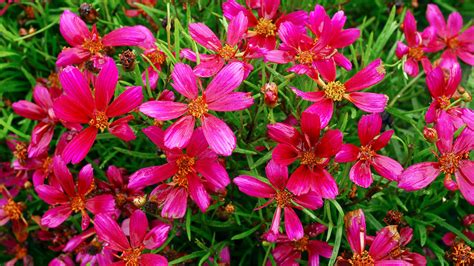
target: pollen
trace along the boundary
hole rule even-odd
[[[27,147],[26,143],[20,142],[18,142],[15,146],[15,150],[13,153],[16,158],[21,162],[24,162],[27,158]]]
[[[233,58],[234,58],[235,52],[236,54],[237,49],[227,44],[226,43],[223,47],[218,50],[218,52],[219,56],[223,58],[223,59],[227,61]]]
[[[462,241],[459,242],[454,244],[454,245],[447,253],[447,257],[455,264],[453,265],[462,266],[472,265],[474,262],[474,253],[468,245],[467,245]]]
[[[258,22],[257,26],[255,26],[255,32],[259,35],[267,37],[274,36],[276,35],[277,26],[269,19],[264,18],[260,18]]]
[[[343,84],[339,81],[332,81],[328,83],[323,87],[323,89],[326,96],[326,97],[331,99],[334,101],[340,101],[342,100],[346,90],[345,85]]]
[[[178,169],[177,173],[173,176],[173,184],[174,182],[176,186],[187,188],[188,186],[188,175],[194,171],[195,159],[194,157],[191,157],[187,155],[183,154],[176,162]]]
[[[89,121],[89,125],[92,126],[96,127],[98,129],[102,132],[109,127],[108,117],[106,116],[105,112],[99,111],[98,110],[95,114],[95,117]]]
[[[450,100],[450,98],[444,95],[440,97],[437,100],[439,104],[441,109],[446,110],[448,109],[451,103]]]
[[[131,248],[124,251],[120,257],[120,259],[124,262],[126,266],[139,266],[140,264],[140,258],[142,253],[143,247],[139,247],[135,248]]]
[[[378,74],[382,75],[386,74],[386,71],[382,63],[380,65],[376,67],[376,70]]]
[[[418,61],[419,61],[423,58],[424,54],[424,53],[421,47],[411,47],[413,48],[409,48],[408,55],[409,57],[414,59]]]
[[[205,114],[207,114],[208,110],[208,106],[203,96],[200,96],[195,99],[191,101],[188,105],[188,113],[194,117],[196,118],[200,118]]]
[[[374,260],[368,252],[368,251],[365,250],[361,253],[355,253],[349,261],[350,265],[358,266],[362,266],[375,265],[374,262]]]
[[[459,42],[457,38],[456,37],[452,37],[454,38],[451,38],[446,41],[446,46],[447,44],[448,48],[453,49],[453,50],[458,48],[459,46]]]
[[[371,145],[367,145],[360,147],[360,160],[363,161],[371,160],[375,153],[372,149]]]
[[[87,50],[92,54],[94,54],[98,53],[104,49],[104,47],[100,39],[86,39],[82,45],[83,48]]]
[[[286,190],[280,190],[282,191],[277,191],[277,192],[275,196],[275,200],[279,208],[284,208],[291,205],[291,202],[294,197],[294,195],[290,192]]]
[[[298,240],[293,242],[293,246],[295,250],[302,252],[306,251],[308,249],[309,239],[307,236],[304,236],[304,237]]]
[[[85,201],[83,197],[79,196],[76,196],[72,198],[70,204],[71,202],[71,208],[75,213],[80,212],[84,210],[85,206]]]
[[[322,162],[322,159],[318,157],[317,157],[315,153],[311,151],[307,151],[303,153],[301,157],[301,164],[303,165],[307,165],[311,167]]]
[[[314,53],[310,51],[300,51],[298,55],[295,57],[296,61],[300,63],[300,64],[307,65],[312,64],[314,56]]]
[[[459,165],[459,163],[463,156],[450,152],[452,153],[446,153],[439,157],[440,170],[444,173],[447,174],[454,174],[457,169]]]
[[[7,202],[3,207],[3,210],[7,217],[8,217],[12,220],[19,220],[21,217],[23,208],[22,204],[16,202],[11,198],[9,198]]]
[[[160,65],[164,63],[166,59],[166,55],[161,51],[159,50],[155,50],[151,52],[149,52],[144,54],[144,56],[148,58],[152,64],[156,65]]]

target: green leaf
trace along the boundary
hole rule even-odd
[[[258,225],[242,233],[235,235],[230,239],[232,240],[237,240],[245,238],[250,235],[257,231],[261,226],[262,225]]]

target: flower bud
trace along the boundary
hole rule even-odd
[[[472,226],[470,225],[474,224],[474,214],[468,214],[470,215],[466,215],[463,219],[463,225],[467,227]]]
[[[128,72],[129,71],[133,71],[135,67],[136,56],[133,50],[128,49],[123,52],[124,53],[119,54],[120,61],[124,70]]]
[[[98,16],[98,12],[93,8],[91,4],[87,3],[82,3],[80,6],[79,11],[80,17],[85,21],[88,23],[93,23],[96,21],[97,21]]]
[[[278,88],[276,84],[272,82],[273,83],[266,83],[261,89],[261,91],[264,95],[264,100],[265,104],[271,108],[275,107],[277,105],[278,99]]]
[[[459,189],[457,184],[452,178],[450,174],[446,174],[444,180],[444,184],[445,188],[451,191],[455,191]]]
[[[144,196],[137,196],[133,199],[133,203],[137,208],[141,208],[144,204],[145,206],[146,200],[146,195],[142,195]]]
[[[435,143],[438,139],[438,136],[437,131],[433,128],[424,127],[423,132],[424,136],[427,141],[431,143]]]
[[[469,92],[465,91],[467,92],[464,92],[461,96],[464,102],[471,102],[472,100],[472,96]]]

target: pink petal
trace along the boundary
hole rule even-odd
[[[84,49],[81,47],[75,47],[71,48],[66,48],[61,51],[55,64],[59,67],[65,67],[70,65],[79,64],[86,61],[91,55],[89,51]]]
[[[331,81],[335,80],[336,76],[336,68],[335,61],[333,60],[319,60],[314,63],[316,67],[316,68],[320,74],[324,79],[325,80]]]
[[[97,235],[100,239],[109,244],[108,248],[117,251],[124,251],[131,247],[124,233],[115,220],[114,220],[109,216],[105,214],[99,214],[95,216],[94,223],[94,227]]]
[[[175,90],[189,99],[194,99],[198,96],[197,80],[195,75],[193,72],[192,68],[188,65],[181,63],[177,63],[174,68],[172,74],[172,78],[173,82],[172,85]]]
[[[293,163],[299,156],[298,150],[297,150],[292,146],[285,144],[278,144],[275,148],[272,153],[272,157],[275,162],[282,165],[289,165]]]
[[[380,260],[390,253],[393,249],[397,247],[400,236],[397,230],[397,226],[393,225],[392,226],[388,226],[379,231],[376,236],[371,245],[369,250],[369,254],[376,260]]]
[[[240,191],[248,195],[253,197],[264,198],[271,198],[275,195],[275,191],[272,187],[265,183],[253,177],[249,176],[242,175],[233,179],[233,181],[238,187]]]
[[[177,168],[175,164],[168,163],[160,166],[155,166],[143,168],[139,170],[132,174],[129,178],[128,188],[133,190],[137,190],[142,189],[146,187],[160,182],[169,178],[175,174],[177,170]]]
[[[352,144],[343,144],[340,150],[336,155],[335,157],[335,161],[339,163],[353,162],[353,161],[357,160],[359,153],[359,148],[356,146]]]
[[[438,149],[441,153],[447,153],[452,151],[453,147],[453,142],[454,132],[455,130],[448,116],[444,111],[439,117],[437,122],[435,126],[438,136],[438,140],[436,143],[436,145]]]
[[[419,71],[419,66],[417,61],[416,61],[412,58],[408,58],[404,65],[404,72],[408,73],[406,74],[412,77],[416,77],[418,75]]]
[[[248,20],[244,13],[243,12],[239,12],[234,18],[232,18],[228,26],[227,33],[227,42],[230,46],[234,46],[238,44],[238,42],[244,39],[243,37],[247,31],[248,25]]]
[[[430,162],[423,162],[425,163],[420,163],[413,165],[409,167],[404,171],[402,173],[399,177],[399,182],[398,187],[408,191],[412,191],[421,189],[429,185],[440,173],[440,171],[438,163]]]
[[[342,54],[338,52],[333,56],[333,57],[337,65],[340,66],[349,71],[352,70],[352,64],[350,60]]]
[[[238,3],[237,1],[233,0],[228,0],[222,4],[222,8],[224,16],[229,20],[231,20],[231,19],[239,14],[239,12],[244,12],[245,16],[250,19],[251,26],[254,26],[257,22],[255,17],[250,10],[248,10]]]
[[[302,113],[301,120],[301,128],[302,132],[309,141],[310,145],[315,145],[318,141],[320,137],[321,126],[320,123],[320,119],[318,114],[305,111],[305,112]]]
[[[210,197],[201,181],[198,176],[194,173],[192,173],[188,175],[188,189],[191,199],[195,202],[202,212],[206,211],[210,204]]]
[[[136,137],[134,132],[128,123],[129,121],[133,119],[133,115],[128,115],[130,116],[126,116],[114,121],[109,127],[109,131],[110,133],[124,141],[130,141],[135,139]]]
[[[94,83],[95,94],[94,94],[96,106],[98,110],[104,111],[107,106],[114,95],[114,94],[118,80],[118,70],[112,58],[108,58],[99,73]]]
[[[363,69],[357,73],[350,79],[344,84],[348,92],[358,91],[372,86],[380,82],[384,78],[385,72],[383,69],[383,63],[379,58],[370,63]]]
[[[151,90],[155,90],[156,89],[159,78],[159,72],[155,71],[156,70],[152,67],[150,67],[143,72],[142,73],[142,78],[143,84],[147,85],[145,84],[147,84],[148,81],[150,87]],[[147,75],[148,73],[148,80],[147,82]]]
[[[405,18],[403,24],[403,29],[408,45],[412,47],[414,46],[418,46],[420,44],[418,40],[417,31],[417,27],[415,19],[412,13],[408,10],[406,13]]]
[[[285,166],[278,164],[273,160],[270,160],[265,168],[266,175],[272,185],[280,190],[285,189],[286,184],[288,179],[288,168]]]
[[[139,108],[140,111],[148,116],[152,117],[159,120],[164,121],[174,119],[181,116],[187,112],[188,108],[187,104],[177,102],[167,101],[149,101],[142,104]]]
[[[349,174],[350,180],[356,184],[357,185],[366,188],[368,188],[372,183],[373,182],[372,175],[370,168],[370,163],[369,163],[365,161],[357,161],[357,163],[353,166],[352,167]]]
[[[247,92],[231,92],[223,97],[212,102],[208,103],[208,108],[211,110],[224,112],[233,111],[238,111],[243,110],[251,106],[255,102],[251,94]]]
[[[289,239],[294,241],[300,239],[304,236],[304,232],[302,224],[300,220],[293,209],[285,206],[284,211],[285,230]]]
[[[114,214],[115,210],[115,201],[113,196],[109,194],[102,194],[104,195],[99,195],[87,200],[86,205],[86,207],[91,213],[96,214],[105,213],[110,215]]]
[[[88,123],[91,118],[91,112],[84,110],[82,106],[78,105],[76,99],[70,97],[65,95],[63,95],[55,100],[54,105],[54,112],[57,117],[62,120],[73,123]]]
[[[51,205],[69,202],[69,198],[60,190],[57,188],[53,186],[45,185],[40,185],[36,187],[35,186],[35,190],[38,195],[39,199],[40,198],[47,203]]]
[[[139,247],[143,242],[148,229],[148,221],[145,213],[138,209],[134,211],[130,217],[130,243],[132,247]]]
[[[228,94],[235,89],[242,83],[244,74],[244,68],[242,63],[238,62],[233,62],[224,67],[214,78],[209,84],[205,90],[206,102],[210,103],[223,97]]]
[[[209,149],[209,146],[205,138],[201,127],[197,127],[194,131],[189,144],[186,147],[186,151],[188,155],[199,158],[200,159],[209,159],[214,160],[218,157],[217,156],[214,152]]]
[[[329,129],[331,130],[327,130],[320,140],[320,141],[316,147],[316,155],[321,158],[328,158],[333,156],[337,154],[342,146],[342,143],[343,135],[341,131],[337,130]]]
[[[348,212],[344,218],[345,222],[346,232],[347,239],[352,250],[357,253],[360,254],[365,250],[366,230],[365,215],[361,209],[356,209],[358,210]]]
[[[394,130],[387,130],[379,135],[376,139],[372,141],[371,146],[374,151],[377,151],[381,149],[387,145],[391,138],[394,132]]]
[[[80,171],[78,177],[78,183],[77,188],[78,194],[82,195],[86,194],[89,190],[93,189],[95,187],[91,187],[93,179],[93,169],[91,164],[86,164]]]
[[[383,112],[387,104],[388,98],[385,94],[372,93],[366,92],[354,92],[349,94],[348,99],[350,101],[360,109],[363,111],[371,113],[379,113]]]
[[[149,254],[142,254],[140,257],[140,265],[145,266],[156,266],[154,265],[167,266],[168,264],[168,262],[166,258],[160,255],[147,253]]]
[[[150,126],[146,128],[145,128],[142,130],[145,135],[160,149],[165,149],[164,142],[164,131],[160,128],[157,126]]]
[[[333,43],[334,48],[343,48],[350,45],[356,41],[360,36],[360,30],[356,28],[350,28],[352,29],[348,29],[341,31],[336,39]]]
[[[107,34],[102,38],[102,42],[104,46],[137,46],[143,44],[147,40],[147,36],[143,32],[141,28],[143,26],[134,26],[130,27],[124,27],[114,30]]]
[[[219,154],[226,156],[231,155],[236,145],[236,138],[232,130],[228,127],[226,123],[212,115],[206,115],[201,118],[201,121],[204,135],[212,150]]]
[[[279,143],[289,144],[292,145],[296,146],[297,145],[300,138],[300,133],[293,127],[289,125],[282,123],[277,123],[273,124],[269,124],[267,125],[268,133],[269,137],[273,140]]]
[[[292,61],[293,59],[293,57],[285,51],[277,50],[272,50],[265,53],[265,60],[271,62],[279,64],[286,64]]]
[[[435,98],[438,97],[442,96],[444,94],[445,82],[443,70],[439,67],[436,67],[434,70],[427,74],[426,81],[426,83],[430,92],[431,96]]]
[[[159,248],[167,240],[168,234],[171,228],[171,226],[167,224],[161,223],[160,224],[152,228],[146,235],[143,240],[143,243],[147,249],[151,249],[150,250]]]
[[[211,77],[217,74],[222,68],[225,64],[225,60],[219,56],[218,55],[214,55],[210,60],[203,60],[201,57],[201,62],[193,70],[195,75],[199,77]]]
[[[461,60],[465,62],[467,64],[473,66],[474,64],[474,54],[471,52],[466,51],[462,50],[458,50],[457,53],[457,54]]]
[[[224,167],[215,159],[211,160],[199,160],[196,162],[195,169],[198,173],[205,177],[206,180],[213,184],[216,188],[221,189],[225,188],[230,182],[228,174]],[[188,149],[189,151],[189,146]]]
[[[81,106],[81,108],[86,114],[90,115],[94,109],[95,105],[93,99],[88,83],[86,79],[83,75],[76,67],[68,66],[61,71],[59,75],[59,79],[62,86],[66,95],[67,95],[76,101],[76,105]]]
[[[323,199],[317,193],[313,191],[309,191],[308,193],[297,196],[294,199],[295,202],[303,207],[308,209],[313,210],[317,209],[323,206]]]
[[[297,168],[290,177],[287,184],[287,189],[296,195],[300,195],[306,193],[310,190],[310,185],[311,179],[313,175],[312,173],[306,166],[302,165]]]
[[[378,114],[371,114],[369,115],[363,115],[358,124],[358,133],[361,145],[362,146],[364,146],[368,144],[379,134],[382,127],[382,119],[380,115]]]
[[[78,163],[84,159],[94,143],[96,137],[98,132],[97,128],[93,127],[88,127],[73,138],[71,142],[68,143],[62,153],[62,157],[66,163],[72,162],[74,164]]]
[[[403,57],[404,55],[408,54],[409,50],[409,47],[402,43],[403,42],[398,41],[397,43],[397,47],[395,52],[397,56],[399,59]]]
[[[449,36],[450,37],[458,35],[458,34],[461,30],[463,26],[463,19],[461,15],[457,12],[453,12],[449,15],[447,23],[447,31],[448,29],[447,36]]]
[[[456,180],[460,191],[466,200],[468,202],[472,205],[474,205],[474,162],[470,161],[465,162],[460,168],[460,172],[456,173]]]
[[[332,118],[334,105],[333,101],[329,99],[325,99],[318,102],[316,102],[308,108],[307,107],[306,112],[309,112],[314,113],[318,115],[321,121],[321,128],[323,128],[327,126]]]
[[[281,219],[281,207],[278,207],[278,205],[275,211],[273,216],[270,230],[274,235],[278,235],[279,234],[279,230]]]
[[[195,121],[194,117],[189,115],[185,115],[187,116],[182,117],[170,126],[165,132],[165,138],[164,140],[165,146],[171,149],[174,148],[182,148],[186,146],[189,142],[194,130]]]
[[[438,33],[438,35],[443,36],[441,35],[445,34],[446,24],[444,17],[437,5],[433,4],[428,4],[427,10],[426,13],[426,17],[430,25],[435,27]]]
[[[63,191],[70,197],[75,195],[75,186],[73,178],[65,162],[65,161],[62,160],[60,156],[56,156],[53,160],[53,164],[54,174],[56,178],[59,182]]]
[[[335,199],[338,194],[339,194],[337,185],[333,177],[324,169],[314,169],[312,173],[310,182],[311,190],[316,192],[322,197],[328,199]]]
[[[185,215],[187,206],[187,199],[188,195],[186,191],[183,189],[180,188],[176,189],[172,189],[170,193],[168,195],[164,203],[163,210],[162,208],[161,216],[167,218],[171,218],[176,219],[181,218]]]
[[[64,221],[68,219],[72,212],[71,207],[68,205],[61,205],[61,206],[50,209],[49,210],[45,212],[41,219],[41,226],[44,226],[49,228],[53,228],[57,227],[63,223]]]
[[[474,131],[469,128],[465,128],[461,133],[456,139],[454,143],[453,150],[454,152],[458,154],[468,152],[474,149]]]
[[[398,177],[399,177],[403,170],[403,168],[399,162],[391,158],[384,156],[381,155],[377,155],[373,158],[372,165],[378,174],[392,181],[398,181]]]
[[[222,45],[219,39],[205,24],[201,23],[192,23],[190,24],[189,25],[189,32],[191,36],[196,42],[210,50],[214,51],[218,51],[222,46]]]
[[[33,120],[40,120],[46,117],[48,115],[47,114],[41,107],[34,103],[28,101],[22,100],[19,101],[12,104],[12,106],[14,112],[23,117]]]
[[[90,38],[90,33],[85,22],[80,19],[77,15],[73,13],[69,10],[65,10],[61,15],[59,25],[60,23],[60,30],[61,34],[68,43],[72,46],[77,46],[83,44],[84,40]]]

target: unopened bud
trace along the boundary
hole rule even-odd
[[[472,226],[470,225],[474,224],[474,214],[468,214],[470,215],[466,215],[463,219],[463,225],[467,227]]]
[[[278,88],[276,84],[272,82],[273,83],[266,83],[261,89],[261,91],[264,95],[264,101],[266,105],[272,108],[276,106],[278,101]]]
[[[451,191],[455,191],[459,189],[457,184],[452,178],[450,174],[446,174],[444,180],[444,184],[445,188]]]
[[[145,205],[146,201],[146,195],[142,195],[144,196],[136,196],[133,200],[133,204],[138,208],[140,208]]]
[[[136,56],[133,50],[128,49],[119,55],[120,61],[124,70],[127,71],[133,71],[135,67],[135,64]]]
[[[438,135],[436,130],[433,128],[424,127],[423,132],[423,134],[426,140],[431,143],[435,143],[438,139]]]
[[[85,21],[89,23],[93,23],[96,21],[97,21],[98,16],[98,12],[93,8],[91,4],[87,3],[82,3],[80,6],[79,11],[80,17]]]
[[[472,100],[472,95],[468,92],[467,91],[462,94],[462,98],[464,102],[471,102]]]
[[[235,206],[231,203],[230,203],[226,205],[225,208],[226,213],[231,214],[233,214],[235,211]]]
[[[33,185],[32,184],[30,181],[26,181],[23,186],[24,186],[25,189],[29,189],[32,188]]]

